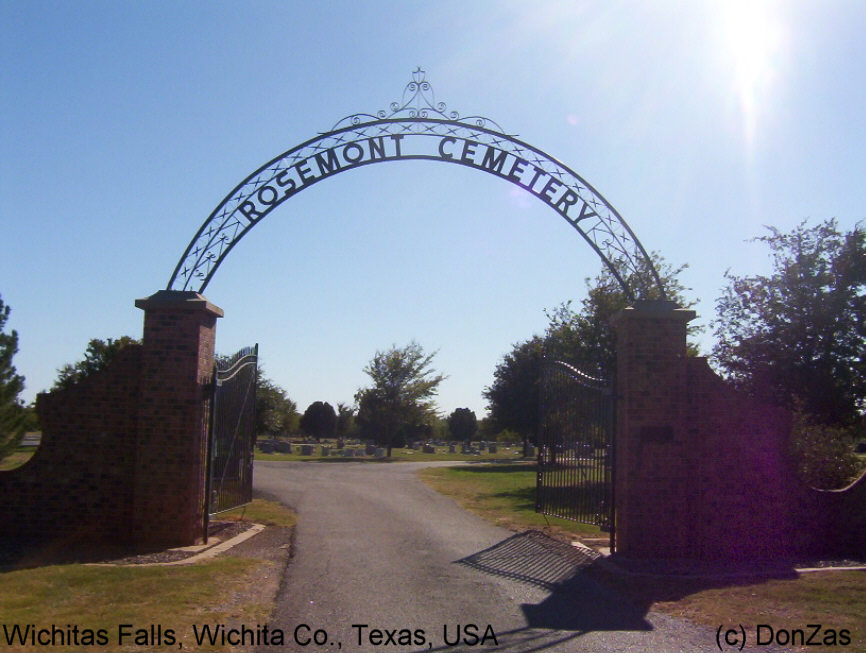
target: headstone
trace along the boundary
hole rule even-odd
[[[259,442],[259,447],[262,453],[274,453],[274,442],[267,440],[263,440]]]
[[[429,454],[435,454],[436,450],[434,446],[432,445],[425,444],[423,448],[423,452]]]
[[[489,453],[492,454],[496,454],[498,451],[497,445],[493,443],[491,443],[488,448]]]
[[[321,449],[321,453],[322,457],[326,457],[328,456],[330,451],[330,447],[323,445],[322,445]]]
[[[273,445],[275,450],[280,453],[291,453],[292,451],[291,443],[285,441],[275,440]]]
[[[374,444],[368,443],[365,448],[365,454],[369,456],[375,455],[376,447]]]
[[[453,454],[456,453],[456,448],[455,444],[451,443],[450,445],[449,443],[449,453]]]
[[[376,448],[375,451],[375,457],[380,458],[384,458],[386,455],[386,450],[383,448]]]
[[[314,446],[309,444],[301,445],[301,456],[310,456],[314,455]]]
[[[345,445],[345,443],[343,439],[341,437],[337,442],[337,449],[344,449]]]
[[[483,451],[487,449],[487,445],[486,441],[480,441],[478,446],[479,450]]]
[[[354,457],[355,450],[351,449],[344,449],[342,453],[344,457],[349,458]]]

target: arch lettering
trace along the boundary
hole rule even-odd
[[[403,104],[392,103],[390,112],[352,115],[338,122],[333,128],[277,156],[244,179],[224,199],[201,226],[177,264],[167,289],[204,291],[222,261],[238,241],[275,208],[298,193],[327,178],[365,165],[398,160],[431,160],[460,165],[487,173],[524,189],[552,209],[576,229],[614,275],[629,297],[635,297],[626,280],[633,275],[652,277],[641,286],[658,288],[660,297],[666,295],[649,256],[623,218],[597,191],[574,171],[537,148],[506,133],[492,120],[476,116],[464,118],[434,100],[432,88],[419,68],[405,90]]]

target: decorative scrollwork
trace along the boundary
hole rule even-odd
[[[652,261],[628,225],[613,207],[573,170],[537,148],[504,132],[495,122],[482,117],[460,118],[456,111],[449,111],[445,103],[437,100],[423,70],[417,68],[404,92],[402,102],[391,102],[389,111],[353,114],[339,121],[333,130],[321,134],[277,156],[244,179],[219,204],[192,239],[169,280],[169,289],[190,289],[196,286],[202,293],[221,262],[238,241],[274,208],[300,191],[339,172],[378,161],[424,159],[463,165],[495,175],[526,190],[555,210],[586,240],[631,297],[635,289],[640,295],[655,287],[662,298],[666,294]],[[633,290],[627,280],[633,275],[642,281]]]
[[[412,74],[412,80],[406,84],[400,102],[394,101],[389,104],[388,110],[381,109],[373,114],[361,112],[346,116],[333,125],[330,131],[335,131],[350,125],[355,126],[369,121],[406,118],[415,119],[433,119],[438,118],[472,124],[502,133],[506,133],[498,123],[489,118],[481,116],[471,116],[463,117],[455,110],[449,110],[445,102],[436,100],[432,85],[426,78],[426,71],[418,67]]]

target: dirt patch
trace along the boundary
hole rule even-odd
[[[159,551],[135,554],[104,561],[110,564],[124,565],[145,564],[155,564],[181,561],[199,554],[248,530],[254,525],[250,522],[234,521],[218,521],[209,524],[207,545],[202,546],[175,548]]]

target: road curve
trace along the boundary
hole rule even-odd
[[[299,516],[292,558],[286,570],[269,628],[283,633],[284,644],[260,650],[317,651],[587,651],[717,651],[714,631],[634,607],[579,572],[580,557],[544,538],[516,535],[470,514],[420,481],[415,473],[419,468],[442,463],[336,463],[256,462],[255,489],[295,509]]]

